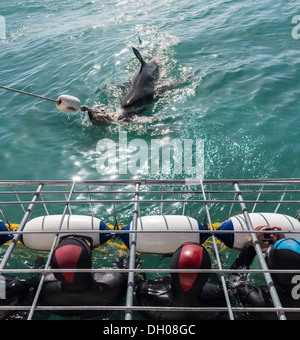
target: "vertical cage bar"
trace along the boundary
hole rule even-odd
[[[94,217],[94,209],[91,196],[90,192],[89,185],[85,186],[87,187],[88,195],[90,203],[91,211],[91,213],[94,220],[95,215]]]
[[[69,206],[69,202],[73,193],[75,186],[76,182],[74,181],[70,191],[69,196],[67,199],[66,203],[60,222],[58,230],[54,239],[53,242],[51,249],[49,253],[46,265],[45,264],[45,269],[47,269],[50,267],[50,263],[59,235],[60,230],[61,230],[66,213]],[[38,286],[29,314],[27,320],[31,320],[33,316],[36,305],[37,305],[40,293],[41,292],[45,277],[45,274],[42,274],[41,279]]]
[[[183,208],[182,215],[185,215],[185,210],[187,202],[186,203],[187,197],[187,193],[186,193],[188,190],[188,185],[185,185],[185,193],[184,197]]]
[[[15,193],[17,198],[20,203],[20,205],[25,215],[25,211],[26,212],[21,200],[15,188],[15,185],[13,185],[13,190]]]
[[[263,191],[264,185],[262,185],[259,190],[259,193],[256,199],[256,202],[253,207],[251,212],[254,213],[255,210],[257,205],[257,202],[259,202],[260,197]]]
[[[31,215],[32,212],[35,206],[35,203],[38,199],[43,188],[43,186],[41,183],[38,187],[36,192],[32,199],[31,203],[26,210],[18,229],[18,231],[22,231]],[[21,234],[15,234],[0,264],[0,269],[4,269],[6,266],[21,236]]]
[[[134,278],[135,274],[134,271],[130,271],[128,275],[127,295],[126,298],[126,307],[132,307],[133,303],[134,285]],[[133,214],[133,219],[131,228],[133,232],[137,230],[137,225],[139,206],[138,199],[139,201],[139,185],[138,182],[135,186],[135,192],[134,201],[135,199]],[[136,249],[137,234],[138,233],[134,232],[131,237],[130,250],[129,265],[129,269],[131,270],[135,269]],[[132,311],[133,310],[129,309],[125,311],[125,320],[132,320]]]
[[[262,269],[269,271],[269,269],[266,262],[256,234],[257,233],[251,233],[251,231],[255,231],[247,209],[246,205],[243,200],[238,183],[234,183],[234,188],[237,193],[237,195],[245,220],[248,229],[250,233],[257,256]],[[275,308],[282,308],[282,307],[277,291],[270,273],[265,271],[264,275],[273,303]],[[277,312],[278,318],[281,320],[286,320],[285,312]]]
[[[163,196],[164,198],[163,191],[163,185],[161,185],[161,205],[160,209],[161,211],[161,215],[163,215]]]
[[[118,226],[117,214],[116,209],[115,199],[114,192],[114,185],[111,186],[112,194],[113,203],[114,219],[115,224],[114,227],[117,228]]]
[[[227,306],[229,316],[231,320],[234,320],[234,315],[233,313],[229,295],[224,275],[225,274],[221,274],[221,281]],[[220,257],[217,245],[216,238],[213,234],[212,237],[214,248],[216,258],[219,269],[222,270],[222,266]],[[206,213],[208,218],[210,231],[211,230],[213,229],[212,224],[212,222],[209,210],[208,203],[205,203]],[[201,181],[201,187],[204,201],[206,201],[206,195],[202,180]]]
[[[281,204],[283,201],[288,190],[289,186],[290,185],[287,185],[284,191],[278,204],[274,212],[274,213],[278,213],[277,212],[279,209],[281,205]]]

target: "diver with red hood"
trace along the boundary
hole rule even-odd
[[[110,271],[97,272],[93,273],[89,272],[58,272],[46,274],[41,292],[38,301],[39,305],[48,306],[101,306],[110,305],[118,303],[125,297],[127,288],[127,274],[120,272]],[[51,269],[92,269],[92,250],[93,248],[92,239],[85,236],[74,235],[62,237],[55,251],[51,260]],[[126,260],[124,264],[124,258],[118,258],[113,268],[125,268]]]
[[[173,307],[222,307],[226,306],[221,285],[208,283],[209,274],[204,273],[172,273],[170,277],[146,281],[139,285],[136,292],[137,298],[143,306]],[[300,240],[287,238],[281,232],[281,227],[272,227],[277,231],[266,238],[263,231],[271,229],[269,227],[256,227],[263,232],[257,234],[257,238],[262,249],[268,249],[264,257],[270,270],[286,270],[286,273],[271,273],[278,295],[283,307],[290,308],[300,308],[300,276],[294,272],[300,269]],[[230,298],[234,297],[234,303],[244,307],[269,308],[274,306],[268,287],[263,287],[252,285],[247,275],[240,273],[236,274],[232,273],[228,283]],[[192,243],[185,243],[173,254],[170,269],[211,269],[211,264],[209,256],[203,245]],[[147,312],[148,317],[159,320],[183,320],[220,319],[225,314],[206,312],[192,312],[178,311],[174,312],[163,310],[165,311],[151,311]],[[231,267],[231,269],[249,269],[257,255],[250,236],[248,241]],[[272,320],[278,319],[276,312],[262,311],[244,316],[262,320]],[[285,313],[288,320],[300,320],[300,315],[296,311]]]
[[[51,269],[59,269],[62,271],[58,272],[44,274],[44,281],[39,296],[38,305],[45,306],[60,306],[64,307],[73,306],[99,306],[116,305],[120,303],[126,295],[127,287],[127,274],[122,272],[116,272],[111,269],[122,269],[128,267],[128,262],[126,257],[122,256],[117,258],[113,266],[106,271],[92,273],[88,271],[86,272],[64,272],[63,269],[92,269],[92,260],[93,240],[87,236],[73,235],[69,235],[60,238],[59,243],[56,248],[50,262]],[[21,280],[17,277],[6,279],[6,299],[1,300],[0,305],[6,306],[31,305],[34,298],[41,279],[43,275],[39,275],[27,280]],[[80,311],[80,315],[77,310],[60,310],[54,311],[50,309],[51,313],[69,316],[78,315],[86,317],[98,315],[101,311],[89,312],[91,311]],[[23,319],[27,317],[26,312],[14,312],[9,318],[18,318]],[[43,256],[39,256],[37,260],[35,268],[40,268],[45,264]],[[7,311],[1,311],[0,318],[6,318],[13,312]]]
[[[136,292],[136,296],[139,302],[144,306],[159,307],[225,307],[226,303],[222,287],[217,278],[217,283],[208,282],[209,277],[215,281],[215,276],[205,272],[191,273],[186,273],[171,273],[171,277],[165,277],[154,280],[148,280],[138,285]],[[173,255],[171,260],[170,269],[211,269],[211,262],[210,257],[206,249],[198,243],[194,243],[188,242],[179,247]],[[197,320],[224,319],[226,313],[199,311],[195,312],[189,311],[152,311],[146,312],[146,316],[158,320]]]

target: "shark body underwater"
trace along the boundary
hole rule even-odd
[[[122,113],[123,114],[117,115],[109,113],[104,110],[99,111],[90,109],[87,107],[82,111],[87,111],[91,122],[95,125],[101,125],[113,122],[119,120],[130,120],[137,116],[140,116],[147,106],[153,103],[159,92],[158,87],[159,71],[159,67],[156,61],[152,59],[146,62],[136,48],[132,47],[134,54],[141,63],[140,70],[135,75],[130,83],[121,99]]]

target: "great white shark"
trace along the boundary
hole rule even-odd
[[[138,60],[140,61],[141,65],[140,69],[134,77],[131,85],[127,92],[122,99],[121,102],[123,110],[128,114],[136,113],[152,102],[154,98],[155,92],[155,85],[158,80],[159,72],[158,65],[153,59],[146,63],[137,49],[133,47],[133,51]]]
[[[87,111],[91,122],[95,125],[101,125],[119,120],[130,120],[135,117],[142,114],[145,109],[151,104],[158,95],[162,91],[174,88],[177,86],[186,82],[188,78],[184,81],[177,81],[164,85],[159,83],[159,67],[157,62],[153,57],[150,61],[145,61],[138,50],[134,47],[131,47],[135,55],[140,62],[140,69],[135,75],[129,83],[121,99],[122,114],[118,115],[102,110],[100,111],[91,109],[86,106],[82,107],[82,111]]]

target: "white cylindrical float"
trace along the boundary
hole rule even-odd
[[[23,231],[26,232],[22,234],[21,241],[26,247],[37,250],[50,250],[54,241],[56,235],[59,231],[59,238],[66,235],[78,235],[87,236],[93,239],[93,243],[94,247],[104,243],[111,238],[111,233],[96,233],[91,231],[111,230],[104,222],[97,218],[83,215],[65,215],[61,226],[62,215],[49,215],[35,218],[28,222]],[[69,231],[66,233],[63,231]]]
[[[281,228],[283,233],[293,231],[298,231],[299,233],[292,233],[289,237],[297,239],[300,239],[300,223],[297,219],[286,215],[273,213],[251,213],[249,214],[253,227],[265,226],[274,227],[276,226]],[[216,235],[226,246],[240,250],[244,247],[249,238],[250,234],[246,233],[217,233]],[[222,224],[217,230],[220,231],[224,230],[225,231],[247,231],[248,229],[244,217],[241,213],[241,215],[234,216],[229,219]]]
[[[63,95],[59,96],[56,102],[56,108],[61,111],[63,112],[70,113],[74,113],[80,110],[80,106],[81,104],[79,99],[73,96],[67,95]]]
[[[199,231],[203,230],[208,231],[198,221],[190,217],[179,215],[155,215],[151,216],[146,216],[138,218],[137,225],[137,231],[148,231],[143,233],[137,233],[136,252],[166,254],[175,252],[179,246],[186,242],[191,242],[204,243],[206,239],[210,236],[209,233],[202,233]],[[128,248],[130,248],[133,233],[120,233],[119,236]],[[132,222],[122,229],[123,231],[132,230]],[[158,234],[154,231],[159,231]],[[174,233],[175,230],[179,233]],[[192,231],[198,231],[196,232],[190,232]]]

